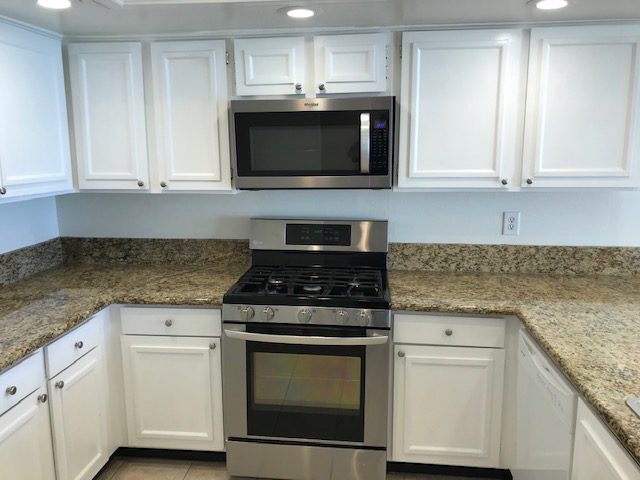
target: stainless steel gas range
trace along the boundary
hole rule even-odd
[[[252,266],[226,294],[223,301],[223,371],[224,417],[228,470],[231,475],[248,477],[310,480],[385,479],[387,435],[387,410],[389,381],[390,305],[386,273],[387,223],[383,221],[334,221],[253,219],[251,229]]]

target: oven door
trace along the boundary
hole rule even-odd
[[[234,101],[235,110],[232,114],[236,176],[235,185],[239,189],[288,188],[391,188],[391,110],[359,109],[308,111],[283,111],[277,106],[254,101],[256,111],[246,111],[246,102],[239,105]],[[279,108],[269,112],[268,108]],[[323,108],[333,107],[323,104]]]
[[[388,331],[343,327],[249,324],[224,324],[224,406],[225,432],[228,440],[268,440],[336,445],[351,445],[382,448],[386,447],[387,431],[388,364],[389,346]]]

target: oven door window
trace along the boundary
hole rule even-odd
[[[248,435],[284,438],[297,438],[353,442],[364,442],[364,407],[365,347],[359,346],[344,347],[282,344],[247,342],[248,397],[247,402]],[[326,330],[319,335],[328,336]]]
[[[288,113],[237,113],[235,117],[237,158],[239,175],[245,176],[355,175],[360,173],[360,118],[358,112],[292,112]]]

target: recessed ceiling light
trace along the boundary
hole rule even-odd
[[[65,9],[71,7],[71,0],[37,0],[37,4],[42,7],[52,9]]]
[[[568,0],[537,0],[535,3],[536,7],[541,10],[552,10],[564,8],[568,5]]]
[[[286,13],[289,17],[299,19],[309,18],[315,15],[315,13],[313,10],[305,8],[294,7],[286,10]]]

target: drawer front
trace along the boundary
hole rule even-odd
[[[493,317],[472,317],[395,313],[394,318],[394,343],[481,347],[504,348],[505,326],[505,319]]]
[[[38,351],[17,365],[0,375],[0,415],[1,415],[16,404],[41,386],[45,377],[44,363],[42,349]]]
[[[93,318],[66,334],[45,348],[45,354],[48,378],[52,378],[83,356],[92,350],[101,343],[102,331],[102,324],[101,317],[93,317]]]
[[[145,307],[123,307],[121,311],[122,333],[126,335],[152,335],[175,336],[196,336],[219,337],[221,333],[221,313],[219,309],[179,308]]]

